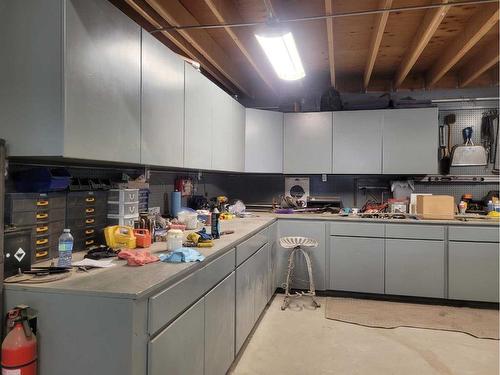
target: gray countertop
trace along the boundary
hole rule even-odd
[[[189,274],[201,268],[214,259],[220,256],[278,219],[365,222],[408,224],[463,225],[488,226],[499,226],[499,222],[494,220],[472,220],[464,222],[457,220],[426,220],[404,219],[381,219],[350,217],[343,217],[338,215],[305,213],[301,214],[276,214],[260,212],[253,217],[242,219],[235,219],[221,222],[221,230],[235,230],[234,234],[226,235],[215,241],[214,247],[197,249],[206,257],[205,261],[193,263],[180,263],[176,264],[159,262],[138,267],[127,266],[125,260],[115,260],[116,266],[105,269],[92,269],[88,273],[72,271],[68,278],[61,280],[43,284],[5,284],[6,293],[10,290],[21,290],[54,293],[64,293],[96,295],[106,297],[136,299],[151,295],[183,278]],[[150,250],[154,254],[165,252],[166,243],[154,243]],[[82,259],[84,253],[74,253],[74,261]]]

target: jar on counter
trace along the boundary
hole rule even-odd
[[[183,231],[179,229],[169,229],[167,233],[167,250],[169,251],[173,251],[178,249],[182,247],[183,240],[184,234],[183,236]]]

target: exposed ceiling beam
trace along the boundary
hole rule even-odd
[[[368,58],[364,73],[363,82],[363,86],[365,90],[367,89],[373,69],[379,49],[382,39],[389,15],[389,11],[385,11],[387,12],[380,13],[375,16],[375,22],[373,28],[373,32],[371,42],[369,48]],[[378,6],[382,9],[387,9],[391,7],[393,0],[381,0]]]
[[[464,66],[461,69],[459,73],[459,86],[462,87],[466,86],[469,84],[500,61],[500,54],[498,48],[493,47],[480,52],[471,58],[469,62]]]
[[[335,87],[336,82],[335,77],[335,66],[334,57],[333,34],[333,18],[327,18],[326,21],[327,38],[328,48],[329,65],[330,73],[331,87]],[[325,13],[328,15],[333,13],[332,0],[325,0]]]
[[[480,40],[498,21],[499,11],[499,7],[498,3],[491,3],[491,4],[480,6],[473,16],[469,19],[464,28],[445,50],[437,61],[427,74],[427,86],[432,87]]]
[[[254,57],[256,53],[251,53],[244,44],[250,45],[253,41],[248,39],[248,35],[245,35],[245,30],[234,30],[229,27],[225,27],[224,29],[231,38],[241,52],[245,57],[261,79],[266,84],[268,88],[276,94],[276,91],[273,84],[273,80],[269,77],[266,74],[257,64]],[[233,3],[229,1],[213,0],[203,0],[220,23],[227,23],[229,20],[233,22],[241,22],[241,17],[238,12]]]
[[[394,89],[399,88],[407,76],[432,37],[446,15],[451,6],[443,6],[441,7],[427,10],[420,26],[405,55],[397,71],[394,81]],[[450,0],[439,0],[441,3],[446,4]]]
[[[230,58],[208,33],[204,30],[179,30],[178,32],[216,68],[240,90],[247,95],[251,97],[253,96],[241,71],[238,71],[232,63]],[[197,20],[191,14],[178,0],[146,0],[151,7],[170,24],[176,26],[188,24],[198,24]]]

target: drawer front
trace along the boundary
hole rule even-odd
[[[467,226],[449,226],[449,240],[452,241],[475,242],[499,242],[499,229],[497,226],[493,227]]]
[[[432,240],[445,240],[445,226],[431,225],[409,224],[386,224],[386,237],[389,238],[419,239]]]
[[[360,237],[384,237],[385,231],[384,224],[378,223],[366,223],[358,222],[354,223],[340,222],[335,222],[330,224],[330,234],[333,235],[345,236]]]
[[[233,249],[228,252],[167,289],[157,294],[149,299],[149,309],[148,332],[152,335],[170,322],[183,311],[234,270],[235,260],[235,250]]]
[[[252,255],[266,243],[268,242],[269,228],[265,228],[265,229],[261,231],[245,241],[240,244],[236,246],[236,263],[237,267]]]

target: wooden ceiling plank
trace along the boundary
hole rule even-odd
[[[500,51],[496,48],[489,48],[484,51],[479,53],[472,57],[468,63],[460,70],[459,75],[459,87],[465,87],[492,67],[500,61]]]
[[[376,15],[371,42],[369,48],[368,59],[365,68],[363,80],[363,86],[365,90],[367,89],[376,59],[380,46],[382,39],[389,15],[389,12],[383,12]],[[393,0],[381,0],[379,8],[382,9],[387,9],[391,7]]]
[[[480,7],[467,23],[464,28],[456,38],[450,44],[427,74],[427,87],[432,87],[484,36],[498,21],[499,11],[499,7],[498,3],[490,3]]]
[[[263,70],[259,67],[249,51],[246,47],[242,39],[237,35],[237,31],[233,31],[233,29],[229,27],[224,27],[224,29],[247,60],[262,80],[272,92],[276,94],[276,92],[271,78],[266,75]],[[220,23],[238,22],[242,22],[241,17],[238,17],[238,10],[229,2],[225,2],[224,7],[216,0],[203,0]]]
[[[179,55],[187,61],[194,61],[200,63],[204,70],[209,73],[212,77],[218,81],[231,92],[237,90],[236,86],[224,76],[213,66],[197,51],[175,30],[170,30],[166,31],[161,31],[162,34],[185,55]],[[139,14],[156,29],[160,29],[166,26],[170,26],[165,20],[162,24],[154,18],[159,15],[152,16],[145,8],[143,2],[146,0],[125,0],[126,3]]]
[[[231,64],[231,60],[223,50],[205,30],[198,29],[196,30],[178,30],[178,33],[185,39],[213,65],[217,69],[239,89],[248,96],[253,97],[252,92],[247,86],[246,81],[241,72],[237,70],[235,66]],[[151,7],[170,24],[175,26],[184,25],[195,25],[199,24],[195,18],[189,12],[178,0],[145,0]]]
[[[327,38],[328,44],[328,51],[329,65],[331,85],[334,88],[336,84],[335,67],[334,55],[333,36],[333,18],[327,18],[326,21]],[[329,15],[333,14],[333,7],[332,0],[325,0],[325,14]]]
[[[450,5],[427,10],[421,24],[404,57],[397,71],[394,81],[394,89],[399,88],[407,76],[439,26],[450,8]],[[444,4],[448,3],[449,0],[439,0]]]

